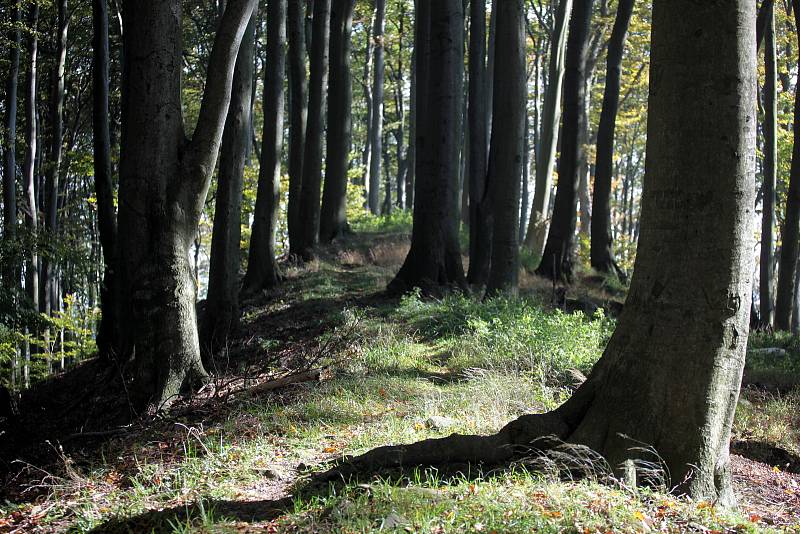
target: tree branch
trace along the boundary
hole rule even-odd
[[[230,0],[219,26],[209,61],[207,79],[196,128],[188,147],[184,169],[184,189],[188,188],[189,200],[194,204],[201,205],[203,201],[202,192],[206,190],[217,159],[228,108],[230,103],[234,67],[242,39],[249,21],[257,5],[257,0]]]

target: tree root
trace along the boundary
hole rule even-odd
[[[423,466],[443,466],[455,464],[477,464],[496,465],[510,461],[521,454],[536,450],[541,451],[549,449],[569,434],[569,427],[555,411],[542,414],[522,416],[508,424],[496,434],[487,436],[453,434],[445,438],[428,439],[411,444],[379,447],[359,456],[343,458],[335,463],[332,468],[315,478],[319,483],[342,479],[346,481],[360,475],[371,475],[385,470]]]

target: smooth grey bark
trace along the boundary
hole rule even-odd
[[[593,199],[593,215],[591,223],[591,237],[590,258],[591,266],[600,273],[623,275],[615,260],[613,249],[613,235],[611,225],[610,195],[612,186],[614,146],[617,113],[620,99],[621,69],[624,52],[624,44],[634,5],[634,0],[620,0],[608,48],[606,75],[603,102],[598,128]]]
[[[251,105],[253,78],[253,63],[257,14],[253,12],[242,40],[235,63],[230,100],[221,143],[210,256],[208,289],[206,303],[200,327],[200,340],[205,366],[213,364],[213,357],[219,350],[224,349],[231,332],[239,322],[239,271],[241,260],[241,205],[244,173],[251,136]]]
[[[320,198],[322,175],[323,134],[325,129],[324,114],[328,78],[330,15],[331,0],[314,0],[312,42],[310,48],[310,73],[307,124],[304,151],[302,188],[300,198],[300,218],[302,225],[300,254],[306,259],[313,257],[313,250],[318,241],[320,214]]]
[[[326,165],[325,181],[322,199],[319,239],[321,243],[329,243],[349,231],[346,215],[346,201],[352,130],[351,105],[352,97],[351,52],[351,40],[354,0],[333,0],[331,17],[330,56],[330,68],[328,98],[328,119]]]
[[[487,127],[488,117],[487,102],[488,92],[486,50],[486,0],[470,0],[469,70],[468,123],[468,156],[469,232],[470,236],[468,282],[473,285],[482,286],[488,281],[491,261],[492,217],[491,203],[488,197],[487,171],[488,167],[488,144]]]
[[[256,5],[257,0],[229,0],[217,32],[209,61],[207,79],[196,128],[190,140],[184,132],[180,88],[182,64],[181,27],[182,13],[180,0],[140,0],[124,3],[124,54],[119,210],[120,265],[126,303],[124,316],[130,349],[135,352],[132,398],[135,407],[157,409],[170,403],[178,394],[189,391],[207,377],[201,361],[195,306],[196,287],[190,269],[189,256],[217,158],[230,101],[234,67],[244,33]]]
[[[287,212],[287,220],[290,254],[299,256],[302,246],[302,229],[303,223],[300,218],[300,198],[302,190],[304,152],[308,107],[308,85],[306,65],[305,18],[301,2],[289,0],[287,8],[288,54],[289,72],[289,186]]]
[[[494,90],[503,97],[493,99],[493,122],[488,173],[487,178],[493,218],[491,253],[491,265],[487,286],[487,295],[514,294],[517,290],[519,265],[519,245],[518,241],[520,186],[523,173],[523,157],[527,103],[527,80],[525,64],[526,35],[524,25],[524,0],[505,0],[498,3],[495,53]]]
[[[548,83],[542,109],[542,121],[538,154],[536,165],[535,190],[529,223],[524,246],[536,255],[543,255],[548,230],[551,188],[558,144],[561,113],[561,103],[566,60],[567,30],[572,11],[573,0],[560,0],[557,9],[551,45],[548,72]]]
[[[591,449],[604,458],[616,475],[630,485],[660,484],[653,467],[665,475],[664,485],[678,493],[726,506],[735,504],[730,471],[729,442],[745,359],[752,269],[756,83],[755,0],[698,3],[694,0],[655,0],[653,9],[652,60],[641,237],[630,292],[612,339],[588,378],[564,405],[549,413],[522,416],[491,436],[453,436],[405,445],[382,447],[355,458],[347,458],[326,477],[340,477],[388,467],[473,462],[502,463],[563,442]]]
[[[793,123],[793,137],[794,141],[790,173],[784,224],[782,231],[782,245],[781,249],[775,311],[775,329],[787,331],[791,328],[791,310],[797,289],[794,274],[797,269],[800,232],[800,121],[796,120]],[[800,84],[796,85],[795,91],[794,116],[800,118]],[[800,27],[800,0],[792,0],[793,11],[796,27]],[[800,54],[800,33],[798,38],[798,50]],[[800,65],[800,55],[797,63]]]
[[[4,132],[5,136],[3,166],[3,245],[5,256],[2,267],[2,277],[4,286],[18,290],[20,285],[17,261],[13,252],[15,245],[17,229],[16,172],[17,101],[17,96],[19,81],[19,62],[21,42],[19,27],[21,17],[19,5],[15,2],[11,12],[11,22],[12,26],[9,37],[10,46],[8,51],[9,63],[6,81],[5,102]]]
[[[417,173],[411,247],[403,265],[389,287],[390,291],[403,292],[418,288],[429,294],[435,294],[454,286],[465,288],[466,284],[460,252],[457,229],[458,222],[457,183],[459,160],[459,126],[463,94],[463,49],[464,15],[461,0],[444,0],[436,2],[418,2],[415,33],[417,85]]]
[[[762,219],[760,251],[759,287],[760,317],[762,325],[772,325],[774,317],[774,265],[773,261],[775,241],[774,232],[777,174],[777,76],[774,5],[771,1],[767,7],[765,33],[765,83],[763,89],[764,122],[763,126],[764,144]]]
[[[119,298],[118,271],[116,264],[117,229],[112,175],[111,143],[109,105],[109,40],[108,9],[106,0],[92,0],[93,24],[93,63],[92,67],[93,87],[93,145],[94,185],[97,202],[98,233],[103,255],[103,277],[100,288],[101,320],[98,326],[97,342],[100,356],[108,359],[113,358],[120,354],[118,327]]]
[[[530,199],[530,165],[531,157],[530,134],[530,120],[526,109],[525,118],[525,127],[523,151],[523,168],[521,184],[522,192],[519,214],[518,242],[520,243],[524,240],[527,219],[526,218],[528,212]]]
[[[382,146],[383,135],[382,131],[383,119],[384,83],[384,33],[386,0],[375,0],[375,13],[372,34],[373,45],[372,60],[372,91],[371,124],[369,130],[370,144],[369,191],[368,204],[370,211],[374,214],[380,213],[380,201],[379,194],[381,178]]]
[[[281,158],[283,149],[284,100],[284,87],[283,80],[286,64],[287,0],[269,0],[267,6],[267,35],[263,95],[262,105],[264,116],[262,135],[262,154],[254,216],[252,227],[247,269],[243,282],[242,295],[251,295],[259,291],[276,286],[280,280],[276,260],[275,243],[280,203]]]
[[[586,85],[586,63],[589,40],[589,33],[594,0],[576,0],[572,16],[570,21],[564,82],[564,108],[562,120],[561,147],[558,171],[559,177],[551,225],[541,262],[536,271],[539,275],[554,280],[571,281],[573,266],[573,242],[577,222],[576,207],[580,168],[579,162],[581,155],[580,136],[586,118],[581,108],[584,104]]]
[[[59,199],[59,185],[63,154],[64,108],[65,92],[65,72],[69,24],[68,11],[68,0],[57,0],[57,21],[56,60],[53,67],[50,103],[50,135],[49,160],[45,166],[44,226],[52,240],[57,230]],[[52,259],[45,256],[42,263],[40,286],[42,293],[40,300],[40,310],[47,315],[52,314],[56,285],[53,280],[56,273],[56,267]]]
[[[31,249],[26,268],[26,292],[34,309],[39,310],[39,266],[38,247],[35,242],[38,234],[38,205],[36,197],[36,160],[38,137],[37,95],[38,41],[39,3],[33,3],[30,7],[28,18],[28,25],[30,32],[28,39],[29,60],[25,85],[25,116],[26,126],[25,135],[26,151],[22,174],[25,199],[26,203],[25,210],[26,225],[34,244]]]

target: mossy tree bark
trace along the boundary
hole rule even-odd
[[[184,132],[180,85],[182,66],[181,26],[182,8],[180,1],[141,0],[124,3],[124,15],[123,128],[120,170],[119,216],[120,263],[125,297],[124,320],[129,329],[130,345],[135,354],[133,400],[136,408],[157,408],[168,404],[179,394],[207,378],[201,361],[195,306],[196,287],[190,269],[189,255],[216,161],[230,100],[234,66],[241,41],[256,4],[256,0],[230,0],[217,32],[208,67],[208,76],[196,128],[190,140]]]
[[[401,269],[389,286],[390,291],[403,292],[417,287],[428,293],[437,293],[449,287],[466,288],[466,284],[457,233],[458,213],[457,199],[460,140],[459,131],[462,109],[464,12],[461,0],[443,0],[439,2],[420,2],[416,13],[417,123],[417,167],[415,189],[414,218],[410,250]]]
[[[550,413],[520,417],[492,436],[454,436],[403,446],[384,447],[346,461],[328,474],[354,474],[386,467],[465,462],[501,463],[533,448],[547,448],[547,442],[533,442],[547,436],[593,449],[607,460],[617,473],[632,482],[643,462],[660,462],[676,491],[725,504],[734,504],[729,467],[729,438],[742,375],[748,335],[749,299],[752,267],[756,93],[755,0],[699,4],[692,0],[658,0],[654,1],[646,173],[642,204],[641,236],[630,292],[617,328],[604,353],[589,376],[568,401]],[[646,474],[635,482],[648,483]]]

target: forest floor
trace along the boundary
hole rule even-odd
[[[120,387],[100,389],[104,400],[82,394],[76,406],[76,383],[97,370],[92,362],[42,386],[51,405],[61,403],[62,424],[24,404],[19,428],[39,428],[23,439],[0,435],[14,446],[1,451],[0,532],[363,532],[377,530],[408,532],[715,532],[800,531],[800,341],[785,336],[753,335],[746,380],[734,427],[733,466],[740,506],[737,512],[667,494],[668,476],[660,490],[624,487],[601,466],[584,461],[536,458],[487,473],[477,466],[454,473],[422,468],[393,478],[375,476],[311,491],[304,485],[331,460],[390,443],[407,443],[452,433],[492,433],[519,415],[551,409],[566,399],[600,355],[615,323],[596,306],[618,312],[625,289],[587,275],[565,295],[532,276],[522,276],[521,298],[482,302],[457,294],[440,300],[389,297],[382,292],[404,259],[408,246],[407,228],[375,225],[321,252],[319,260],[301,267],[285,265],[286,282],[278,289],[244,303],[242,323],[225,356],[214,362],[213,382],[192,399],[182,400],[158,419],[121,426],[100,412],[125,401]]]

